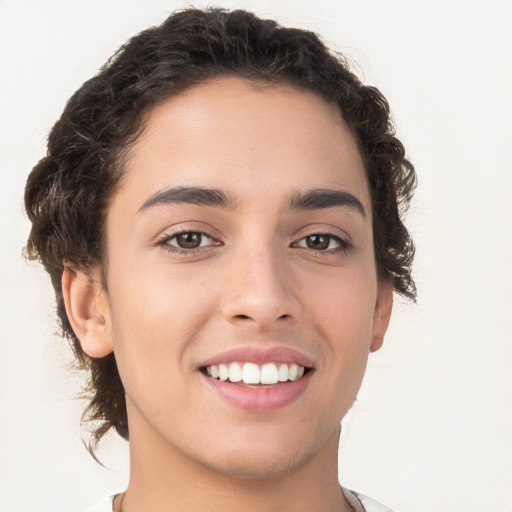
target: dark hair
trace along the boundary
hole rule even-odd
[[[271,20],[263,20],[246,11],[206,10],[190,9],[173,13],[159,26],[146,30],[131,39],[89,80],[71,97],[49,136],[47,154],[33,169],[26,184],[25,204],[32,226],[26,249],[29,258],[41,260],[50,275],[56,294],[58,312],[64,333],[71,341],[78,363],[91,372],[88,387],[90,401],[83,418],[99,422],[93,432],[91,450],[112,426],[122,437],[129,438],[124,392],[113,353],[101,359],[85,355],[67,317],[63,302],[61,282],[65,261],[86,269],[105,268],[105,241],[104,224],[108,202],[123,175],[123,158],[143,127],[144,115],[159,102],[213,77],[230,75],[255,80],[287,84],[314,92],[329,101],[337,104],[357,140],[366,166],[373,211],[375,258],[379,278],[392,280],[396,292],[414,301],[416,292],[411,270],[414,248],[412,241],[401,220],[417,183],[413,165],[405,158],[404,147],[395,136],[387,101],[376,88],[363,85],[350,70],[345,58],[328,50],[316,34],[308,31],[283,27]]]

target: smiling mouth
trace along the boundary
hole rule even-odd
[[[249,362],[231,362],[231,363],[211,365],[202,367],[201,370],[204,374],[218,381],[253,387],[272,387],[280,383],[293,382],[299,380],[313,369],[293,363],[277,363],[271,362],[260,365]]]

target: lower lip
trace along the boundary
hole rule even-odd
[[[255,412],[267,412],[276,410],[284,407],[290,404],[299,398],[305,391],[309,383],[313,371],[311,370],[298,380],[279,383],[272,387],[248,387],[224,381],[220,381],[201,373],[202,376],[213,391],[230,404],[240,409]]]

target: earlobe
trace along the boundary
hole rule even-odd
[[[90,272],[84,269],[79,269],[66,265],[62,277],[62,291],[67,315],[74,332],[79,340],[83,351],[90,357],[103,357],[111,353],[113,349],[109,326],[109,316],[108,303],[105,292],[98,279],[94,279]]]
[[[374,323],[372,337],[372,341],[370,347],[371,352],[374,352],[378,350],[382,347],[384,341],[384,337],[390,321],[393,303],[393,284],[387,280],[380,283],[375,310]]]

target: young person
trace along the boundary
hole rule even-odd
[[[393,291],[414,300],[415,289],[411,274],[413,244],[401,219],[417,183],[414,171],[392,129],[387,102],[377,89],[363,85],[350,71],[342,56],[332,54],[314,33],[283,27],[243,11],[189,9],[171,15],[165,22],[130,39],[100,71],[74,94],[49,136],[47,156],[35,166],[27,181],[25,201],[32,228],[26,249],[31,257],[40,259],[51,276],[63,329],[73,345],[78,361],[90,371],[91,399],[84,418],[97,422],[91,451],[111,427],[130,442],[130,480],[127,490],[94,510],[135,511],[207,510],[380,511],[389,510],[360,494],[339,487],[337,469],[340,422],[352,405],[362,381],[369,353],[382,345],[392,309]]]

